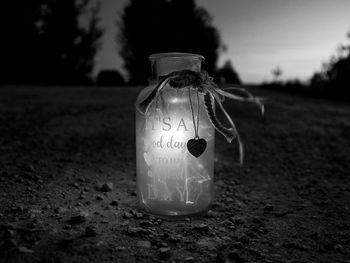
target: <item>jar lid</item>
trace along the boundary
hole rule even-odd
[[[156,77],[164,76],[172,72],[182,70],[191,70],[199,72],[201,71],[201,63],[204,59],[203,55],[188,53],[171,52],[167,53],[158,53],[150,55],[149,58],[151,62],[152,71],[152,75]]]
[[[168,53],[158,53],[152,54],[149,56],[149,60],[154,60],[164,58],[189,58],[198,59],[201,61],[205,60],[205,59],[202,55],[191,53],[172,52],[166,52]]]

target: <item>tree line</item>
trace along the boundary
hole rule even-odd
[[[278,66],[271,71],[274,77],[273,81],[269,83],[263,83],[262,86],[268,88],[280,91],[299,94],[306,96],[313,97],[331,98],[335,99],[350,100],[350,31],[348,34],[349,43],[340,45],[335,55],[330,58],[328,62],[323,63],[320,70],[314,73],[308,82],[304,83],[295,78],[295,80],[281,81],[280,77],[283,73],[282,69]]]
[[[348,44],[342,45],[338,48],[336,55],[332,56],[328,62],[323,64],[321,70],[315,73],[311,79],[310,82],[311,87],[316,90],[327,96],[333,97],[350,99],[350,31],[347,35],[349,42]]]
[[[0,77],[0,84],[76,85],[86,85],[93,84],[94,80],[92,76],[95,56],[101,46],[101,37],[104,31],[99,24],[99,14],[100,6],[88,0],[6,0],[2,2],[0,14],[0,28],[2,37],[0,50],[2,71]],[[120,29],[115,40],[121,45],[120,54],[124,62],[124,66],[128,74],[129,84],[145,84],[150,74],[148,56],[153,53],[177,51],[182,52],[198,53],[206,56],[205,67],[208,71],[226,78],[230,82],[239,82],[239,76],[228,61],[220,72],[216,67],[217,58],[222,46],[218,30],[213,25],[209,13],[204,9],[197,6],[194,0],[131,0],[125,7],[122,17],[117,24]],[[107,70],[100,73],[96,80],[100,85],[121,84],[125,82],[123,76],[115,70]]]
[[[92,75],[95,56],[101,47],[101,39],[104,29],[100,27],[99,6],[94,0],[6,0],[2,2],[0,13],[0,59],[1,70],[0,77],[0,84],[66,85],[91,85],[95,83],[102,85],[121,85],[126,83],[124,76],[115,70],[102,70],[95,80]],[[213,25],[211,16],[204,8],[197,6],[195,0],[129,0],[116,24],[117,31],[115,40],[126,71],[128,75],[128,84],[146,84],[150,73],[149,55],[153,53],[170,52],[184,52],[201,54],[206,58],[203,64],[203,68],[218,81],[236,84],[241,82],[238,74],[234,68],[231,61],[227,61],[222,67],[218,68],[217,63],[218,57],[226,48],[221,39],[219,30]],[[310,93],[323,94],[329,96],[350,97],[350,44],[341,46],[338,52],[329,62],[324,64],[320,71],[315,73],[307,86],[297,81],[285,83],[283,87],[289,90],[299,90]]]

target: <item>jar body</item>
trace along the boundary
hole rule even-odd
[[[208,117],[205,108],[203,94],[198,93],[199,97],[197,102],[197,89],[187,87],[176,89],[166,85],[159,96],[153,102],[145,115],[136,110],[136,161],[137,183],[137,195],[139,207],[148,212],[155,214],[167,216],[184,216],[204,213],[208,210],[213,199],[214,148],[215,138],[215,130]],[[207,146],[202,155],[197,158],[187,151],[187,142],[195,137],[193,115],[197,122],[197,112],[199,112],[198,136],[206,140]],[[141,91],[136,102],[143,101],[155,86],[150,86]],[[189,94],[191,98],[194,114],[191,110]]]

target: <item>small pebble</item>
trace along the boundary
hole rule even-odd
[[[143,213],[136,212],[135,214],[134,212],[134,217],[138,219],[143,218]]]
[[[151,243],[148,241],[138,241],[137,244],[138,247],[147,248],[151,248]]]
[[[218,213],[211,210],[209,210],[206,215],[208,218],[214,218],[218,217],[219,214]]]
[[[265,211],[273,211],[274,207],[270,204],[266,204],[266,206],[264,208]]]
[[[149,221],[144,221],[140,222],[140,227],[146,227],[144,228],[151,227],[153,226],[153,223]]]
[[[22,246],[18,246],[20,247],[17,247],[18,252],[26,254],[27,253],[33,253],[34,251],[30,249],[26,248],[28,247]]]
[[[97,236],[97,232],[95,228],[96,227],[87,226],[85,229],[85,236],[89,237],[93,237]]]
[[[113,190],[113,186],[114,186],[112,182],[105,182],[107,183],[103,183],[101,189],[101,191],[108,192],[109,192]]]
[[[138,235],[147,233],[147,230],[144,229],[140,227],[129,227],[126,232],[131,236],[136,236]]]
[[[79,215],[73,216],[68,220],[69,223],[74,224],[78,224],[82,223],[86,221],[86,216],[87,218],[88,214],[84,212],[81,212]]]
[[[103,200],[104,200],[104,196],[100,194],[97,194],[96,196],[96,200],[100,201]]]
[[[109,204],[113,206],[118,206],[119,204],[118,200],[111,200],[113,201]]]
[[[340,253],[345,254],[346,253],[344,247],[342,245],[338,244],[337,243],[334,247],[335,250]]]
[[[197,230],[196,231],[204,233],[204,232],[208,232],[210,231],[210,227],[208,225],[204,224],[199,224],[201,225],[195,226],[194,225],[193,230]]]
[[[171,255],[170,248],[167,247],[163,247],[159,249],[159,257],[162,259],[167,259],[171,257]]]
[[[207,238],[203,238],[199,240],[195,244],[201,248],[205,248],[209,250],[215,250],[216,248],[216,244],[211,239]]]
[[[131,213],[127,212],[126,211],[123,215],[124,220],[125,219],[129,219],[133,217],[133,215]]]
[[[81,177],[77,180],[80,182],[85,182],[86,181],[84,177]]]

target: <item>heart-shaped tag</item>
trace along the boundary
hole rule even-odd
[[[205,150],[207,146],[207,143],[205,139],[199,138],[193,138],[195,139],[190,139],[187,143],[187,148],[190,153],[197,158],[202,155],[202,154]]]

